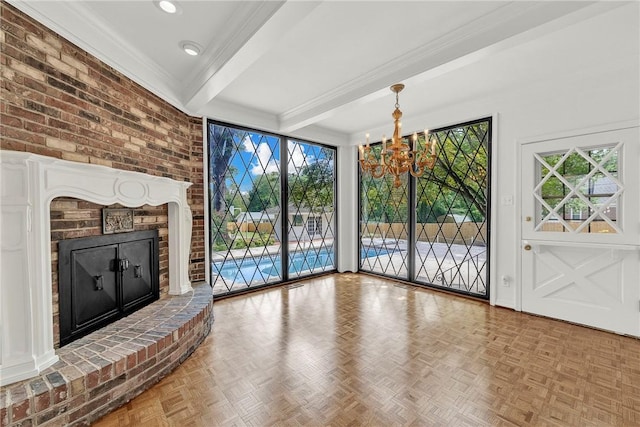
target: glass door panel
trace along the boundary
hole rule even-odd
[[[478,123],[446,129],[435,133],[438,147],[438,158],[432,173],[416,180],[416,208],[415,281],[478,296],[487,296],[487,262],[488,186],[489,154],[488,147],[490,122],[482,121]]]
[[[385,177],[376,179],[367,174],[362,174],[360,184],[360,228],[361,241],[360,270],[377,273],[396,278],[408,280],[408,246],[409,228],[408,219],[409,215],[408,208],[409,196],[407,175],[403,176],[399,187],[394,186],[393,178]],[[371,147],[379,157],[380,144]]]
[[[335,150],[330,148],[298,141],[288,140],[287,145],[288,149],[287,176],[287,186],[289,201],[287,212],[288,248],[288,274],[291,279],[335,269],[334,237],[335,231]]]
[[[269,283],[282,281],[281,241],[280,174],[280,138],[262,133],[209,123],[209,190],[211,277],[214,294],[226,294]]]

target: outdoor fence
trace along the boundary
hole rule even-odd
[[[443,243],[486,245],[486,225],[482,223],[469,222],[461,223],[425,223],[417,224],[417,241]],[[407,223],[380,223],[371,222],[362,227],[363,237],[406,240],[408,236]],[[614,233],[616,232],[606,221],[594,221],[581,232],[586,233]],[[559,232],[566,231],[560,222],[548,222],[542,226],[542,231]],[[583,221],[565,221],[575,230]]]
[[[616,233],[615,229],[614,229],[605,221],[592,221],[588,226],[581,230],[582,233]],[[546,222],[542,227],[542,231],[561,232],[567,231],[562,223],[555,221],[553,222]],[[578,228],[584,221],[582,220],[566,220],[565,222],[574,230]]]
[[[462,223],[425,223],[417,224],[417,241],[443,243],[486,245],[486,225],[482,223],[470,222]],[[403,223],[368,223],[363,229],[363,237],[406,240],[408,238],[407,231],[407,224]]]
[[[240,223],[232,222],[227,222],[227,230],[229,233],[244,232],[258,232],[264,234],[269,234],[273,233],[274,229],[273,225],[269,222],[263,223],[244,222]]]

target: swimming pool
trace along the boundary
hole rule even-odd
[[[259,257],[248,257],[240,259],[228,259],[224,261],[212,263],[213,271],[228,281],[244,283],[251,283],[257,281],[271,282],[273,281],[282,280],[282,263],[280,253],[274,254],[265,254]],[[323,248],[318,250],[311,249],[304,251],[297,251],[289,254],[289,275],[297,276],[304,272],[317,272],[330,270],[334,268],[334,254],[333,249]]]
[[[240,259],[230,259],[212,263],[212,273],[221,276],[226,282],[241,283],[251,283],[259,281],[264,283],[282,280],[282,263],[280,253],[274,254],[265,254],[259,257],[248,257]],[[332,248],[322,248],[318,250],[310,249],[303,251],[297,251],[289,253],[289,275],[294,278],[304,273],[311,273],[331,270],[335,268],[334,252]],[[362,258],[380,255],[388,252],[384,249],[368,248],[363,248],[361,252]]]

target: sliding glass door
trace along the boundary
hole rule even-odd
[[[360,188],[360,270],[488,299],[489,208],[490,144],[491,122],[489,118],[432,131],[437,141],[437,159],[434,169],[417,179],[406,174],[400,187],[395,189],[390,178],[376,179],[361,173]]]
[[[442,130],[436,133],[439,148],[437,164],[431,173],[417,180],[416,215],[416,229],[414,277],[416,282],[422,283],[483,297],[488,296],[487,275],[489,175],[489,140],[490,122],[482,121]]]
[[[208,121],[208,166],[210,266],[210,277],[215,295],[226,295],[335,269],[334,237],[335,233],[335,175],[334,171],[335,149],[303,141],[293,141],[281,136]]]

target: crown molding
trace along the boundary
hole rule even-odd
[[[377,97],[386,92],[379,92],[391,84],[418,76],[453,61],[458,60],[516,35],[522,31],[517,29],[527,25],[526,31],[558,17],[577,11],[594,2],[564,2],[560,4],[552,2],[509,2],[466,24],[428,43],[399,56],[366,73],[316,97],[279,115],[280,131],[290,132],[334,115],[342,107],[366,97]],[[557,14],[558,7],[562,8],[561,13]]]
[[[144,52],[131,48],[130,44],[86,9],[82,2],[68,2],[64,1],[38,2],[36,8],[33,3],[23,0],[5,0],[10,4],[39,22],[59,35],[123,74],[128,78],[176,107],[184,111],[177,86],[178,78],[169,73],[148,57]],[[70,19],[76,22],[75,31],[58,24]]]
[[[327,144],[333,146],[349,145],[349,135],[345,133],[339,132],[321,126],[313,125],[302,128],[290,133],[284,133],[280,132],[279,123],[275,115],[266,112],[219,99],[214,99],[203,108],[203,115],[207,118],[226,123],[245,127],[248,126],[259,130],[283,135],[287,137],[300,139]]]

